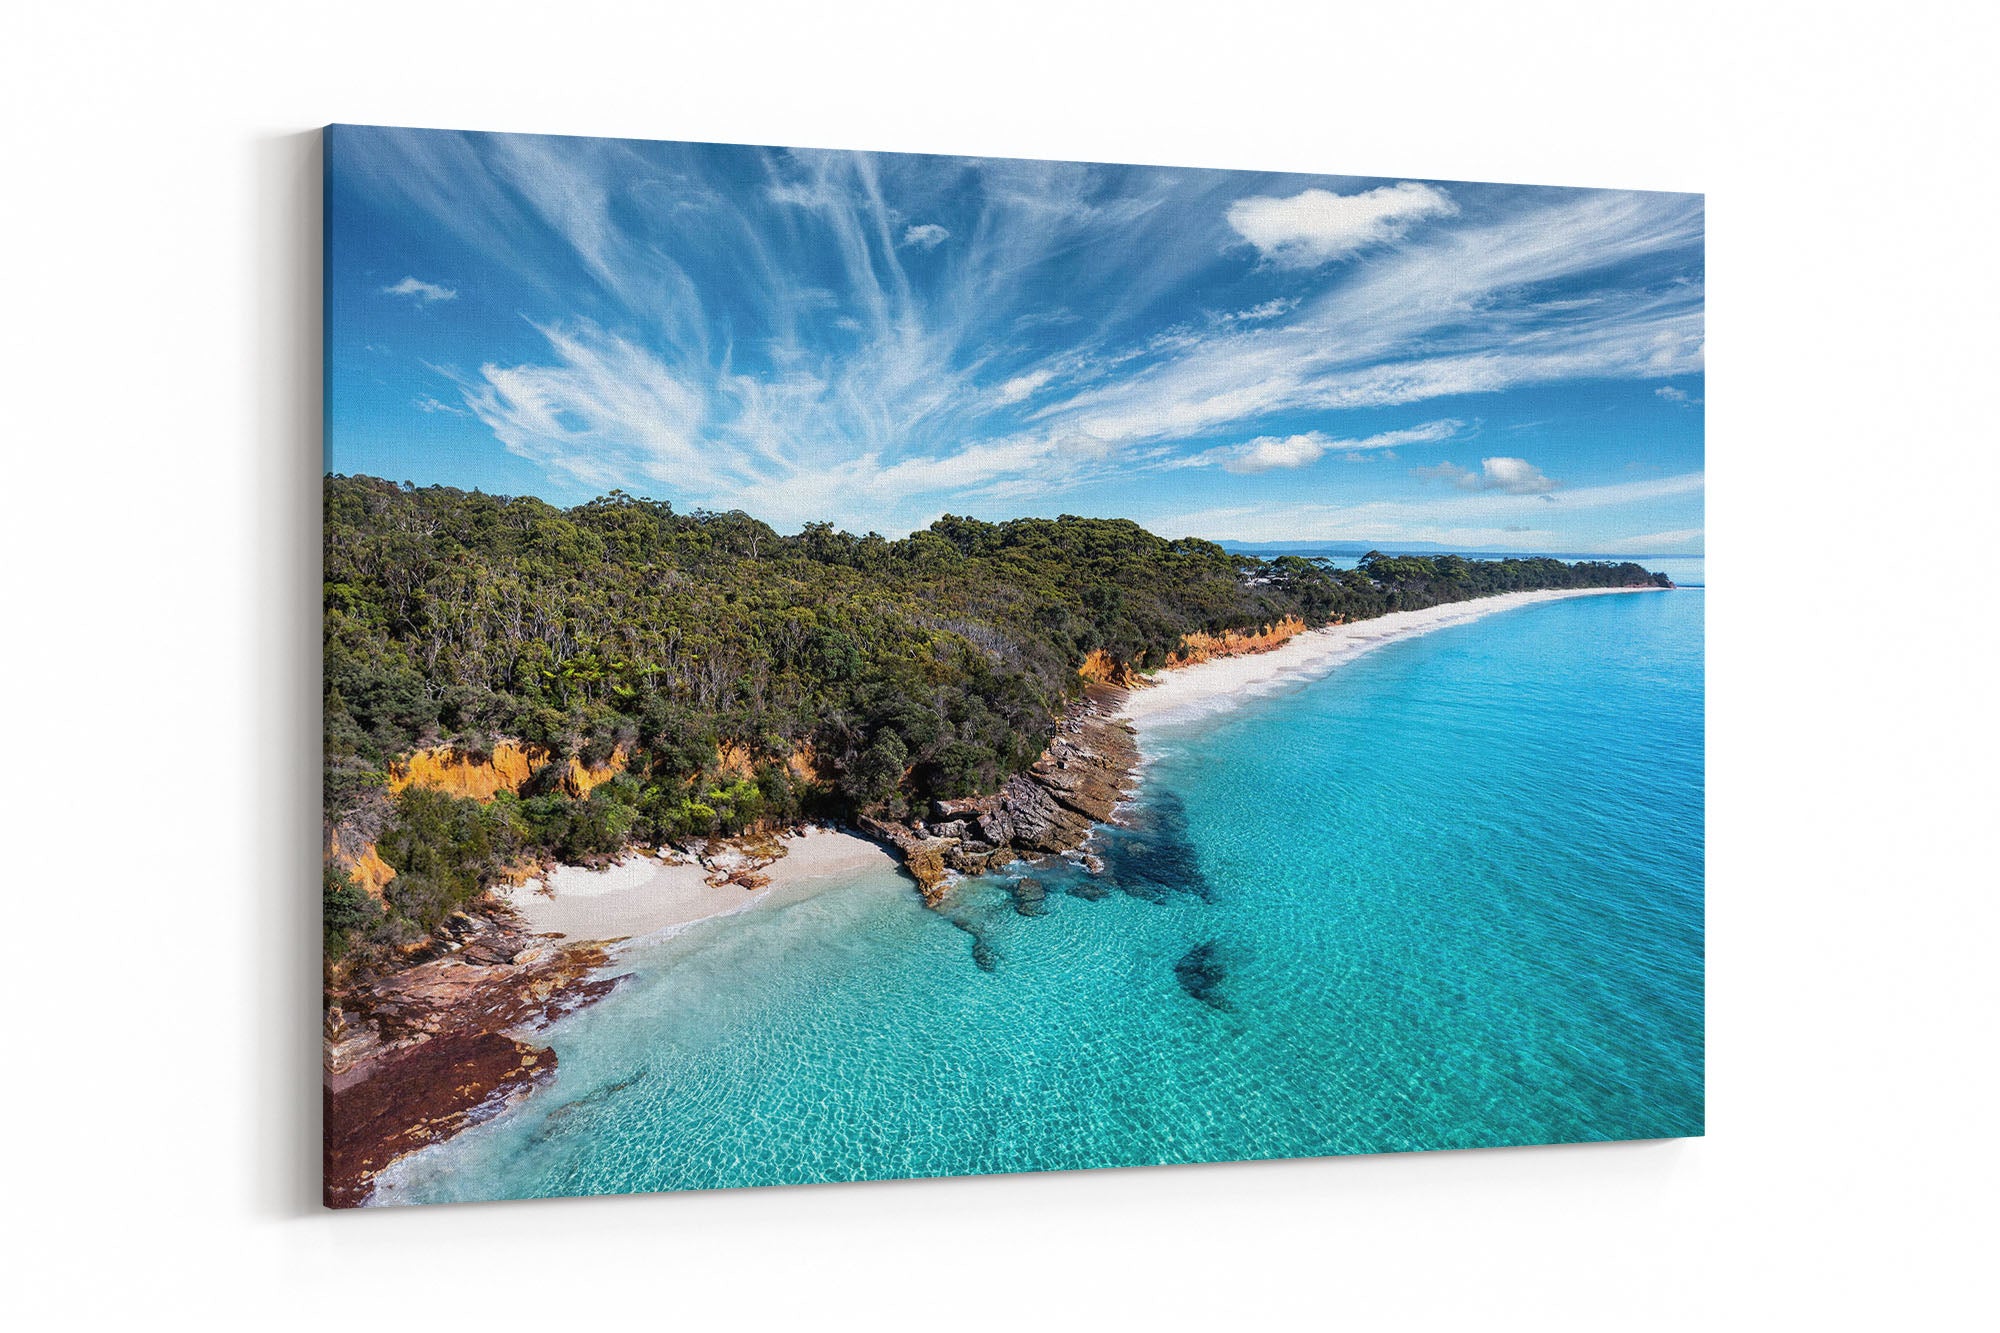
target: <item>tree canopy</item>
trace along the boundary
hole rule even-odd
[[[566,511],[532,499],[329,475],[324,489],[325,811],[330,827],[364,827],[399,876],[381,928],[424,929],[476,893],[506,857],[610,854],[632,841],[739,831],[819,813],[900,815],[929,801],[990,791],[1040,754],[1093,649],[1142,671],[1163,664],[1187,633],[1255,628],[1293,614],[1315,624],[1521,589],[1665,583],[1636,565],[1369,554],[1351,571],[1297,555],[1261,561],[1198,539],[1164,540],[1131,521],[1067,517],[990,523],[948,515],[899,541],[816,523],[788,536],[741,512],[689,512],[617,491]],[[549,782],[469,811],[434,793],[385,796],[389,765],[435,744],[484,755],[503,737],[590,764],[620,752],[625,772],[578,800]],[[358,904],[329,886],[329,941],[360,932]]]

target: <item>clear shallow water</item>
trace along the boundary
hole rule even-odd
[[[1548,602],[1401,642],[1233,712],[1146,733],[1150,765],[1134,828],[1106,833],[1102,877],[1066,868],[963,885],[950,918],[924,910],[901,877],[870,876],[795,906],[707,923],[625,955],[637,979],[547,1034],[561,1058],[557,1081],[503,1116],[400,1164],[378,1191],[378,1202],[426,1202],[1682,1135],[1702,1132],[1702,593],[1679,593]]]

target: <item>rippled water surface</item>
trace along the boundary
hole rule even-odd
[[[1102,838],[1103,876],[1063,867],[962,885],[948,915],[927,912],[901,877],[871,875],[804,903],[707,923],[626,953],[633,982],[546,1034],[561,1059],[556,1083],[489,1123],[399,1165],[378,1191],[378,1202],[441,1201],[1686,1135],[1702,1132],[1702,593],[1680,592],[1550,602],[1404,641],[1238,710],[1147,732],[1147,783],[1132,826]]]

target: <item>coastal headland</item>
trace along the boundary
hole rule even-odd
[[[1137,787],[1138,731],[1146,725],[1231,705],[1272,687],[1322,674],[1376,647],[1493,614],[1566,597],[1661,590],[1650,587],[1522,591],[1307,629],[1300,621],[1248,636],[1201,636],[1187,653],[1152,674],[1117,673],[1126,686],[1092,682],[1064,714],[1054,738],[1034,764],[990,796],[933,802],[928,817],[893,823],[862,816],[860,826],[896,849],[929,906],[939,905],[959,875],[975,875],[1041,856],[1079,853],[1087,866],[1095,863],[1084,847],[1096,826],[1114,820],[1117,807]]]

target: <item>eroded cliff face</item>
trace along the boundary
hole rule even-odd
[[[818,757],[811,741],[800,741],[786,760],[787,770],[798,780],[817,784],[825,780],[818,767]]]
[[[1087,682],[1128,689],[1143,683],[1129,665],[1115,658],[1102,648],[1092,650],[1086,657],[1078,673]]]
[[[551,752],[511,740],[497,742],[489,755],[478,757],[444,745],[421,750],[390,767],[386,791],[391,797],[412,786],[432,788],[456,797],[488,802],[501,792],[517,793],[555,761]],[[325,855],[328,863],[347,873],[354,883],[378,901],[397,872],[378,855],[374,842],[385,814],[381,810],[327,829]],[[621,745],[604,764],[586,765],[574,758],[565,761],[556,782],[568,794],[581,800],[595,787],[625,771],[629,757]],[[536,871],[536,866],[509,867],[502,877],[513,882]]]
[[[396,871],[380,858],[372,841],[356,831],[330,825],[326,830],[325,857],[329,863],[346,872],[355,884],[379,902],[384,888],[396,875]]]
[[[1169,655],[1166,665],[1169,669],[1219,658],[1264,652],[1276,648],[1308,628],[1307,623],[1294,615],[1265,626],[1261,631],[1226,631],[1218,636],[1197,631],[1183,635],[1181,647]]]
[[[390,768],[388,788],[391,796],[413,785],[434,788],[456,797],[489,801],[502,791],[517,793],[531,780],[556,761],[547,749],[510,740],[496,742],[490,754],[482,758],[443,745],[416,752]],[[571,797],[584,798],[595,787],[625,771],[628,761],[626,749],[619,745],[604,764],[586,765],[574,757],[565,761],[557,782]]]

